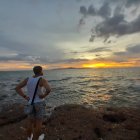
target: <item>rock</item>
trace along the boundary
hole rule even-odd
[[[104,114],[103,116],[103,120],[106,121],[113,123],[120,123],[126,120],[127,119],[123,116],[125,115],[119,114],[114,113],[112,114]]]
[[[139,138],[140,117],[140,113],[138,109],[128,108],[105,108],[93,109],[78,105],[64,105],[58,107],[54,109],[54,111],[51,116],[50,121],[46,123],[46,127],[48,128],[46,139],[53,140],[61,138],[63,140],[80,140],[78,139],[85,140],[100,140],[98,139],[107,140],[138,140],[140,137]],[[128,125],[128,123],[130,128],[130,126],[134,129],[127,129]],[[128,135],[126,134],[129,133]]]
[[[42,130],[44,134],[45,132],[45,140],[139,140],[140,138],[140,113],[139,109],[129,108],[97,108],[99,109],[88,108],[82,105],[75,105],[71,104],[73,105],[63,105],[55,108],[52,113],[50,117],[50,118],[44,120]],[[5,106],[1,113],[0,114],[0,140],[25,140],[26,138],[26,125],[25,127],[26,121],[26,115],[23,114],[23,106],[18,104],[19,105],[15,104],[16,105],[9,106]]]
[[[15,104],[11,106],[8,106],[4,108],[3,109],[0,114],[0,127],[5,125],[9,125],[9,124],[18,122],[26,118],[27,116],[23,113],[22,109],[23,111],[23,105]]]

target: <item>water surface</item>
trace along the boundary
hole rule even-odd
[[[91,106],[95,107],[102,106],[114,106],[135,107],[140,104],[140,68],[126,68],[124,69],[74,69],[52,70],[48,70],[44,72],[44,76],[49,82],[52,88],[51,94],[46,98],[46,102],[48,106],[56,106],[67,103],[71,103],[82,104]],[[30,71],[15,71],[13,72],[0,72],[0,106],[3,106],[4,104],[21,103],[25,103],[24,99],[17,94],[14,89],[17,84],[22,80],[34,74]],[[23,90],[26,92],[26,89]]]

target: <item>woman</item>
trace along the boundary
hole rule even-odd
[[[51,91],[50,85],[49,85],[47,80],[43,78],[43,71],[41,66],[35,66],[33,69],[33,71],[35,75],[31,77],[27,78],[17,85],[16,88],[15,88],[18,94],[28,101],[28,104],[31,104],[32,102],[35,91],[38,82],[38,85],[35,97],[33,103],[34,108],[33,109],[28,115],[27,132],[28,140],[31,140],[32,138],[32,132],[33,134],[33,140],[38,140],[39,137],[41,133],[41,129],[43,120],[43,116],[45,112],[45,98]],[[26,86],[27,86],[27,95],[25,95],[22,89],[22,88]],[[45,92],[43,92],[43,89],[45,89]]]

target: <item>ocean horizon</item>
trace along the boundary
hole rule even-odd
[[[139,65],[137,68],[137,66],[133,67],[135,66],[131,67],[90,67],[92,68],[88,67],[83,67],[79,68],[81,67],[77,68],[73,67],[61,68],[56,68],[46,69],[43,71],[57,70],[62,70],[75,69],[94,69],[92,70],[97,69],[138,69],[136,68],[140,69]],[[25,72],[23,71],[32,71],[32,69],[19,69],[11,70],[5,69],[7,70],[0,70],[0,72],[10,72],[21,71]]]

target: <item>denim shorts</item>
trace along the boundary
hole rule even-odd
[[[46,105],[45,101],[40,102],[34,103],[32,112],[29,114],[28,115],[29,117],[37,119],[43,119],[46,113]]]

